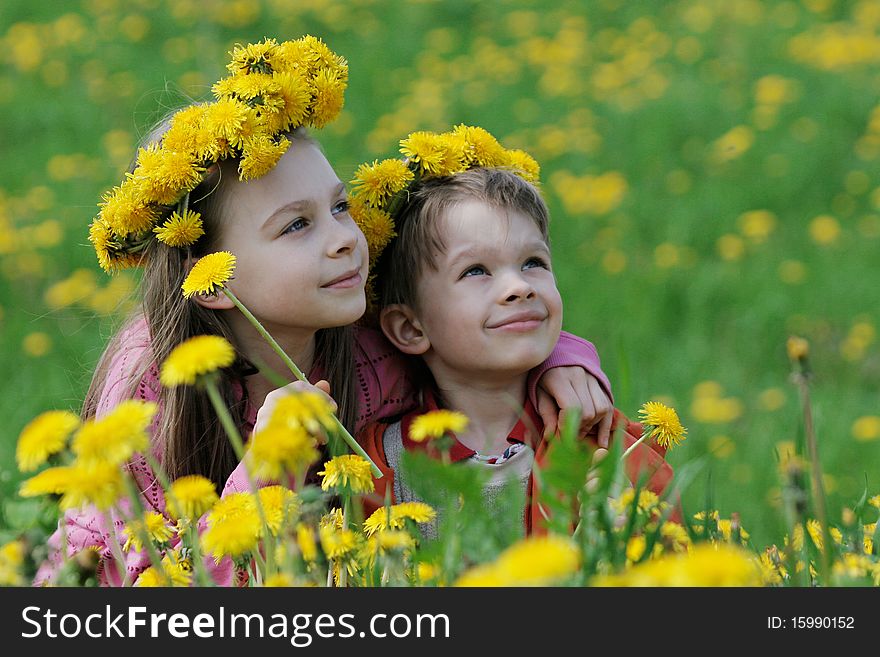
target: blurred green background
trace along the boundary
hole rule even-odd
[[[167,109],[208,95],[234,44],[315,34],[350,61],[350,85],[342,118],[317,135],[342,179],[349,180],[360,161],[394,155],[399,138],[416,129],[444,130],[459,122],[482,125],[509,147],[525,148],[538,159],[551,212],[555,264],[565,304],[565,328],[595,342],[614,387],[618,407],[631,416],[650,398],[673,404],[690,432],[688,440],[668,457],[676,467],[705,454],[708,465],[686,491],[685,502],[693,510],[708,498],[724,517],[736,511],[758,547],[781,540],[777,452],[789,450],[801,430],[799,399],[790,379],[785,340],[794,333],[810,340],[816,425],[833,521],[864,492],[880,493],[880,356],[877,343],[880,204],[880,2],[832,0],[509,1],[253,0],[72,0],[62,3],[5,0],[0,7],[0,318],[0,418],[0,539],[38,521],[37,504],[18,501],[14,446],[21,428],[40,412],[53,408],[78,409],[101,349],[132,303],[133,276],[105,277],[85,237],[101,193],[119,180],[140,135]]]

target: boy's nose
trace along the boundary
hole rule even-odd
[[[506,303],[511,303],[525,299],[531,299],[535,294],[533,287],[520,275],[512,275],[509,280],[505,282],[504,297]]]

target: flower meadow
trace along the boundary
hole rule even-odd
[[[424,505],[387,505],[367,516],[360,502],[371,495],[368,462],[351,452],[329,408],[308,396],[276,409],[270,436],[253,436],[247,453],[250,471],[280,484],[220,499],[212,485],[189,478],[161,484],[170,503],[168,517],[142,513],[131,503],[119,549],[149,553],[152,566],[133,586],[209,584],[211,561],[229,559],[247,585],[325,585],[830,586],[879,584],[876,522],[880,513],[880,426],[875,253],[880,233],[880,6],[868,0],[718,0],[461,3],[201,0],[78,0],[59,7],[10,0],[0,10],[0,114],[4,128],[0,209],[0,330],[3,334],[0,459],[0,584],[29,584],[60,511],[89,502],[106,509],[132,496],[120,464],[146,448],[153,406],[130,402],[96,423],[80,423],[77,410],[107,337],[134,306],[137,271],[106,277],[95,264],[88,231],[102,191],[118,180],[159,105],[169,109],[208,94],[234,44],[317,34],[350,63],[349,87],[340,118],[315,133],[344,181],[356,178],[355,166],[405,134],[463,124],[484,126],[509,147],[527,150],[540,162],[560,290],[565,304],[565,328],[594,342],[612,382],[616,406],[648,427],[645,440],[666,441],[676,474],[674,491],[664,499],[623,483],[620,441],[592,468],[590,447],[567,429],[552,448],[543,481],[548,534],[526,539],[475,510],[482,483],[441,462],[412,458],[411,471],[458,492]],[[231,358],[228,344],[187,344],[163,365],[163,385],[210,385],[210,373]],[[67,562],[61,584],[94,585],[96,559],[86,552]],[[426,418],[425,438],[439,440],[463,418]],[[318,463],[319,443],[327,440],[336,457]],[[421,533],[430,521],[440,526],[439,539]],[[311,468],[319,475],[309,486],[301,475]],[[183,233],[169,223],[168,240]]]

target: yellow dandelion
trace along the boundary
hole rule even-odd
[[[148,429],[157,410],[157,403],[137,400],[124,400],[102,417],[86,421],[75,434],[72,441],[72,449],[80,462],[101,461],[118,465],[127,461],[135,453],[144,451],[149,445]]]
[[[743,549],[725,543],[719,544],[699,543],[690,553],[672,555],[650,560],[638,565],[619,575],[601,576],[593,579],[591,584],[595,586],[633,586],[637,587],[652,586],[691,586],[698,587],[761,586],[763,579],[759,561]]]
[[[734,524],[732,520],[726,519],[719,519],[717,522],[718,531],[720,531],[724,540],[727,541],[732,541],[734,530]],[[740,527],[739,530],[740,539],[744,542],[749,539],[750,535],[746,530]]]
[[[207,516],[208,529],[201,535],[201,544],[204,551],[213,555],[214,559],[218,562],[226,555],[237,558],[256,549],[263,534],[263,526],[259,516],[254,496],[249,492],[231,494],[222,498],[214,504]]]
[[[287,573],[277,573],[268,577],[264,581],[263,586],[269,588],[284,588],[293,587],[295,584],[294,580]]]
[[[875,495],[868,499],[868,504],[869,504],[874,507],[880,509],[880,495]]]
[[[322,128],[339,114],[344,104],[344,94],[347,82],[340,76],[339,71],[329,69],[325,69],[318,72],[313,80],[314,90],[314,97],[309,122],[313,127]]]
[[[180,587],[187,587],[191,585],[193,577],[193,570],[191,561],[183,557],[180,550],[169,550],[162,559],[161,564],[165,574],[171,586]]]
[[[177,202],[186,192],[195,188],[201,181],[204,170],[195,160],[193,155],[187,151],[173,151],[163,148],[156,143],[139,150],[137,165],[130,178],[139,198],[150,203],[169,205]]]
[[[141,197],[139,188],[133,179],[129,178],[122,185],[115,187],[103,196],[98,216],[110,233],[123,237],[140,233],[151,229],[159,217],[159,212],[156,206],[150,205]],[[148,158],[159,151],[155,148],[149,152]]]
[[[250,139],[244,144],[241,158],[239,162],[239,175],[241,180],[245,181],[263,176],[274,167],[290,146],[291,142],[285,137],[275,140],[266,135],[259,135],[254,138]]]
[[[283,108],[280,113],[281,121],[278,127],[282,130],[287,130],[302,125],[308,114],[313,92],[312,85],[302,72],[296,71],[285,71],[275,74],[274,78],[279,87],[279,93],[283,101]]]
[[[419,416],[410,424],[409,438],[416,442],[422,442],[428,439],[433,439],[441,437],[449,433],[460,433],[467,427],[468,419],[464,414],[455,411],[441,410],[429,412]]]
[[[400,141],[400,152],[411,161],[418,164],[423,172],[434,175],[439,175],[444,158],[443,142],[437,134],[424,131],[412,132],[407,138]]]
[[[506,573],[511,585],[522,586],[534,585],[538,586],[560,581],[576,573],[580,566],[580,552],[575,542],[566,537],[551,534],[546,536],[526,538],[508,548],[500,554],[495,564],[501,571]]]
[[[364,521],[363,528],[365,533],[370,536],[381,530],[392,529],[400,529],[404,527],[407,519],[420,523],[428,522],[436,518],[436,512],[431,506],[421,502],[406,502],[390,506],[390,521],[385,507],[381,507],[374,512]]]
[[[72,466],[59,466],[49,468],[30,478],[24,481],[21,485],[19,493],[22,497],[30,497],[49,494],[56,495],[63,494],[67,488],[72,478]]]
[[[396,235],[394,227],[394,221],[389,213],[383,209],[371,207],[360,197],[356,196],[350,200],[349,212],[365,236],[371,261],[374,262],[388,244]]]
[[[24,563],[25,549],[21,540],[15,540],[0,546],[0,586],[27,586],[22,567]]]
[[[470,568],[465,572],[455,581],[454,586],[459,587],[499,587],[507,585],[508,580],[504,573],[494,564],[484,564]]]
[[[322,476],[321,489],[326,490],[332,487],[340,488],[347,487],[354,493],[367,492],[374,490],[374,485],[371,473],[370,462],[357,455],[343,455],[334,458],[324,464],[324,470],[317,473]]]
[[[76,430],[80,423],[79,418],[71,412],[54,410],[42,413],[26,425],[19,436],[16,451],[16,460],[20,471],[29,472],[34,470],[45,462],[50,456],[63,450],[71,433]]]
[[[538,184],[540,179],[540,167],[537,161],[530,155],[524,151],[517,149],[507,150],[508,158],[506,164],[523,178],[529,182],[534,184]]]
[[[279,480],[287,473],[301,473],[319,457],[316,440],[301,427],[270,425],[253,434],[250,440],[246,458],[251,474],[258,478],[269,480]]]
[[[248,102],[260,98],[260,109],[268,109],[264,103],[264,97],[280,94],[280,86],[275,80],[273,75],[265,73],[252,73],[248,75],[232,76],[215,83],[211,90],[217,98],[234,98]]]
[[[441,158],[435,175],[447,176],[467,170],[468,145],[463,136],[455,133],[444,133],[439,136],[441,154]]]
[[[393,196],[405,188],[414,178],[414,173],[401,159],[386,159],[381,162],[376,160],[371,164],[362,164],[358,169],[352,182],[354,194],[365,199],[367,203],[375,207],[381,206]]]
[[[399,552],[411,549],[416,545],[415,539],[407,532],[399,530],[381,530],[376,536],[376,546],[382,552]]]
[[[192,385],[198,382],[199,378],[231,365],[235,358],[235,350],[227,340],[219,336],[211,335],[200,335],[189,339],[175,347],[162,364],[160,374],[160,382],[167,387],[173,387],[181,385]]]
[[[93,461],[84,463],[75,462],[68,470],[65,476],[63,495],[59,505],[62,510],[80,508],[88,504],[92,504],[100,510],[108,510],[124,495],[125,489],[122,470],[118,465],[100,461]]]
[[[206,255],[197,261],[183,283],[182,290],[185,297],[189,298],[196,294],[214,294],[218,292],[218,288],[222,288],[232,276],[236,262],[235,256],[226,250]]]
[[[483,128],[474,126],[467,126],[462,124],[454,128],[454,134],[460,135],[466,143],[465,161],[468,166],[489,167],[496,167],[509,163],[509,158],[506,151],[496,138]]]
[[[341,559],[351,555],[358,546],[357,536],[354,531],[347,529],[338,529],[332,526],[323,526],[319,528],[320,542],[323,550],[328,559]]]
[[[242,127],[247,118],[249,108],[246,104],[231,98],[222,98],[213,103],[209,104],[204,114],[204,125],[210,132],[234,145],[239,143],[240,135]]]
[[[267,525],[273,535],[277,536],[282,528],[295,517],[299,506],[299,499],[295,493],[289,489],[278,485],[274,485],[261,488],[258,493],[260,501],[266,520]]]
[[[171,517],[175,519],[196,519],[212,507],[218,499],[214,484],[208,479],[200,475],[189,475],[177,479],[171,483],[167,495],[167,508]]]
[[[793,361],[799,361],[805,359],[809,354],[809,342],[803,338],[796,336],[792,336],[788,338],[786,345],[789,358]]]
[[[670,447],[678,444],[686,438],[687,430],[682,426],[675,410],[659,402],[646,402],[639,411],[640,421],[644,426],[647,433],[659,446]]]
[[[309,562],[314,562],[317,558],[317,545],[314,534],[311,528],[303,523],[299,523],[296,528],[296,540],[301,554],[304,561]]]
[[[245,75],[249,73],[271,71],[274,66],[278,51],[278,45],[275,39],[268,38],[261,42],[244,46],[237,44],[231,53],[231,60],[226,68],[234,75]]]
[[[280,398],[277,403],[270,418],[270,424],[294,428],[302,427],[311,434],[319,434],[323,429],[328,431],[335,428],[334,409],[327,397],[319,393],[313,392],[295,392]]]
[[[150,588],[157,587],[164,587],[169,585],[169,582],[163,571],[158,570],[155,566],[150,566],[139,575],[133,586],[138,587]]]
[[[319,523],[320,527],[328,526],[338,529],[342,528],[344,519],[342,509],[338,508],[335,508],[323,515]]]
[[[551,534],[543,537],[530,537],[519,541],[502,552],[494,563],[481,565],[468,570],[456,581],[455,586],[543,586],[561,582],[576,573],[580,567],[580,552],[575,542],[566,537]]]
[[[195,161],[203,163],[216,161],[220,154],[220,140],[205,126],[205,116],[208,109],[208,104],[196,104],[178,110],[172,118],[169,129],[162,137],[162,146],[167,149],[173,151],[189,152],[193,154]]]
[[[686,551],[691,544],[691,540],[685,528],[676,522],[666,521],[661,527],[660,537],[666,547],[676,552]]]
[[[123,548],[126,552],[132,549],[139,552],[143,550],[142,533],[146,532],[148,538],[155,543],[161,545],[166,543],[174,536],[174,529],[167,524],[163,515],[156,512],[146,512],[142,519],[135,519],[128,522],[122,532],[122,536],[126,539]]]
[[[627,543],[625,552],[627,559],[631,562],[636,562],[641,558],[645,551],[647,545],[645,536],[640,534],[631,537]]]
[[[251,514],[241,514],[234,517],[218,521],[208,527],[201,536],[201,546],[203,551],[212,555],[218,564],[225,555],[236,559],[252,552],[257,549],[262,534],[263,528],[255,508]]]
[[[189,246],[195,243],[204,233],[201,217],[200,213],[185,209],[183,213],[173,212],[162,226],[157,226],[153,230],[159,240],[171,247]]]

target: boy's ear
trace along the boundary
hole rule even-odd
[[[409,306],[404,304],[391,304],[381,310],[379,319],[382,330],[391,343],[398,349],[404,353],[412,355],[422,355],[430,348],[430,341],[424,332],[419,321]]]
[[[214,295],[206,294],[195,294],[192,298],[198,305],[213,310],[227,310],[235,307],[232,301],[224,293],[220,292]],[[199,259],[197,258],[188,258],[185,264],[188,273]]]

